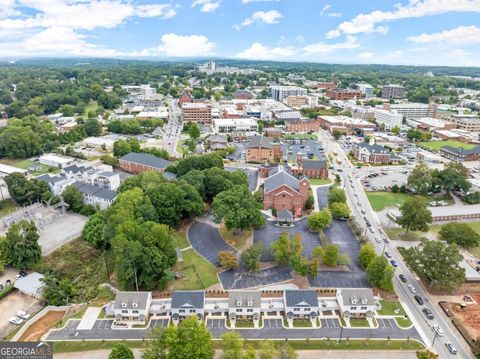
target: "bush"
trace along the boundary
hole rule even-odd
[[[225,269],[234,269],[238,267],[237,258],[235,254],[233,252],[229,251],[220,251],[218,254],[218,259],[221,266]]]
[[[100,160],[105,164],[113,166],[117,166],[119,162],[120,161],[116,158],[112,156],[108,155],[104,155],[100,157]]]
[[[314,205],[314,199],[313,195],[309,195],[305,204],[305,208],[306,210],[310,210],[313,209]]]
[[[311,230],[316,231],[320,231],[329,226],[332,220],[332,215],[329,209],[327,208],[326,208],[321,211],[311,214],[308,218],[308,225]]]
[[[399,189],[399,186],[396,184],[394,184],[391,188],[391,192],[396,193],[398,193]]]
[[[11,286],[6,287],[2,290],[0,292],[0,299],[2,299],[12,292],[14,288],[12,284]]]

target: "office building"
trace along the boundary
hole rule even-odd
[[[327,90],[326,96],[328,97],[332,100],[344,100],[359,99],[363,96],[360,90],[352,89],[329,89],[331,90]]]
[[[271,86],[270,89],[270,93],[273,100],[281,102],[286,98],[290,96],[302,96],[306,94],[307,92],[304,88],[293,86]]]
[[[403,99],[405,96],[405,87],[401,85],[395,84],[391,84],[387,85],[382,86],[382,98],[387,99]]]
[[[366,98],[370,98],[374,97],[374,95],[373,90],[374,90],[373,86],[372,86],[368,84],[360,83],[362,84],[358,84],[358,88],[364,96]]]
[[[376,109],[375,114],[375,122],[376,120],[378,126],[384,126],[386,130],[390,130],[395,127],[401,128],[400,127],[402,124],[403,119],[403,115],[399,113],[395,110],[389,111],[380,109]]]
[[[182,121],[185,123],[191,122],[194,123],[211,124],[212,120],[212,108],[210,104],[202,103],[183,103],[181,107],[182,117]]]

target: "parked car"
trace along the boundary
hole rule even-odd
[[[19,318],[15,316],[9,318],[9,322],[16,325],[21,325],[19,324],[23,323],[23,319]]]
[[[29,274],[28,273],[22,270],[20,271],[19,272],[20,276],[25,277]]]
[[[389,252],[386,252],[384,253],[387,258],[391,258],[391,256]]]
[[[11,280],[9,279],[7,279],[5,285],[6,287],[10,287],[11,285]]]
[[[415,287],[409,284],[408,286],[407,286],[410,291],[412,294],[416,294],[417,292]]]
[[[30,318],[30,314],[29,314],[26,312],[21,310],[17,312],[16,315],[18,317],[26,320]]]
[[[423,305],[424,303],[423,299],[418,295],[415,295],[414,297],[417,302],[419,305]]]
[[[399,277],[402,282],[406,283],[407,281],[407,279],[405,275],[404,274],[400,274]]]
[[[456,355],[457,353],[457,349],[449,342],[448,342],[445,344],[447,348],[450,352],[451,354]]]
[[[432,330],[440,337],[444,336],[444,331],[441,329],[439,325],[432,325]]]
[[[375,237],[375,241],[378,243],[381,243],[381,241],[380,237]]]
[[[361,212],[363,214],[367,213],[366,212],[366,211],[362,209]]]
[[[393,259],[391,260],[390,261],[391,265],[396,268],[397,266],[398,268],[398,266],[397,262]]]
[[[423,312],[429,320],[433,320],[434,318],[433,312],[429,309],[427,308],[423,308]]]

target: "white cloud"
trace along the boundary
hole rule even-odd
[[[194,7],[198,5],[201,6],[201,11],[204,12],[214,12],[220,5],[220,0],[216,1],[208,0],[196,0],[192,3],[192,7]]]
[[[408,37],[407,40],[412,42],[419,43],[440,43],[447,42],[451,44],[465,44],[480,43],[480,30],[477,26],[471,25],[473,26],[460,26],[454,29],[442,31],[443,32],[432,33],[428,34],[424,33],[420,35]]]
[[[15,0],[0,0],[0,19],[3,18],[19,15],[19,13],[15,8]]]
[[[358,57],[362,59],[370,59],[374,57],[374,54],[371,52],[363,52],[359,54]]]
[[[310,55],[314,54],[323,53],[336,52],[334,51],[341,50],[359,48],[360,46],[357,40],[354,36],[348,36],[344,42],[334,43],[333,44],[321,42],[305,46],[303,49],[306,55]]]
[[[241,0],[242,4],[247,4],[254,3],[265,2],[278,1],[280,0]]]
[[[262,60],[275,59],[279,60],[283,58],[290,57],[296,54],[296,51],[294,47],[279,47],[269,48],[265,46],[260,43],[254,43],[248,48],[241,52],[236,55],[236,57],[244,59],[253,59]]]
[[[384,33],[384,27],[377,27],[376,25],[381,23],[403,19],[435,15],[452,12],[480,12],[480,0],[410,0],[406,6],[397,3],[395,11],[383,11],[377,10],[367,14],[360,14],[351,20],[341,23],[337,29],[340,33],[348,34],[367,33],[377,32]]]
[[[341,34],[342,33],[338,30],[331,30],[327,32],[325,36],[327,39],[331,39],[339,37]]]
[[[341,13],[329,12],[328,11],[330,8],[331,10],[331,5],[328,4],[324,6],[320,12],[320,16],[337,17],[341,17]]]
[[[250,17],[244,20],[241,24],[241,26],[246,27],[244,26],[249,26],[257,22],[259,22],[267,24],[274,24],[278,23],[278,20],[284,16],[281,13],[276,10],[271,10],[269,11],[257,11],[253,13]],[[237,26],[235,27],[238,29],[241,27]]]
[[[300,43],[304,43],[306,40],[304,36],[303,35],[300,35],[296,36],[295,40]]]
[[[168,56],[177,57],[188,57],[212,55],[215,43],[209,41],[208,37],[201,35],[179,35],[172,33],[164,34],[161,38],[161,44],[158,48],[158,51]]]

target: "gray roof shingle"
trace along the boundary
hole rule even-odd
[[[286,290],[284,291],[286,306],[289,307],[318,307],[318,299],[317,294],[315,290]]]
[[[352,300],[357,299],[357,304],[370,305],[374,305],[376,304],[372,289],[366,288],[361,289],[354,288],[351,289],[341,289],[341,293],[343,304],[349,306],[353,304]],[[362,303],[362,300],[366,301]]]
[[[175,291],[172,296],[171,309],[175,308],[188,307],[200,309],[204,307],[204,302],[205,296],[204,291]]]
[[[162,169],[166,168],[171,162],[161,158],[154,156],[150,154],[140,153],[131,152],[120,158],[121,161],[125,161],[134,163],[151,167]]]
[[[246,146],[246,148],[263,148],[272,149],[273,147],[273,141],[271,138],[261,135],[263,136],[252,136],[249,141],[249,142]]]
[[[249,307],[256,308],[260,308],[261,304],[261,296],[260,292],[256,291],[229,291],[229,308],[243,307],[247,307],[250,300],[253,304]],[[238,302],[242,302],[240,306],[238,306]]]
[[[285,171],[281,170],[264,180],[264,188],[266,193],[270,192],[283,185],[286,185],[296,191],[299,191],[300,185],[300,181]]]
[[[150,292],[117,292],[114,302],[114,309],[146,309],[147,303],[150,296]],[[122,306],[122,303],[126,304],[126,307]],[[136,307],[133,306],[133,303],[136,303]]]

